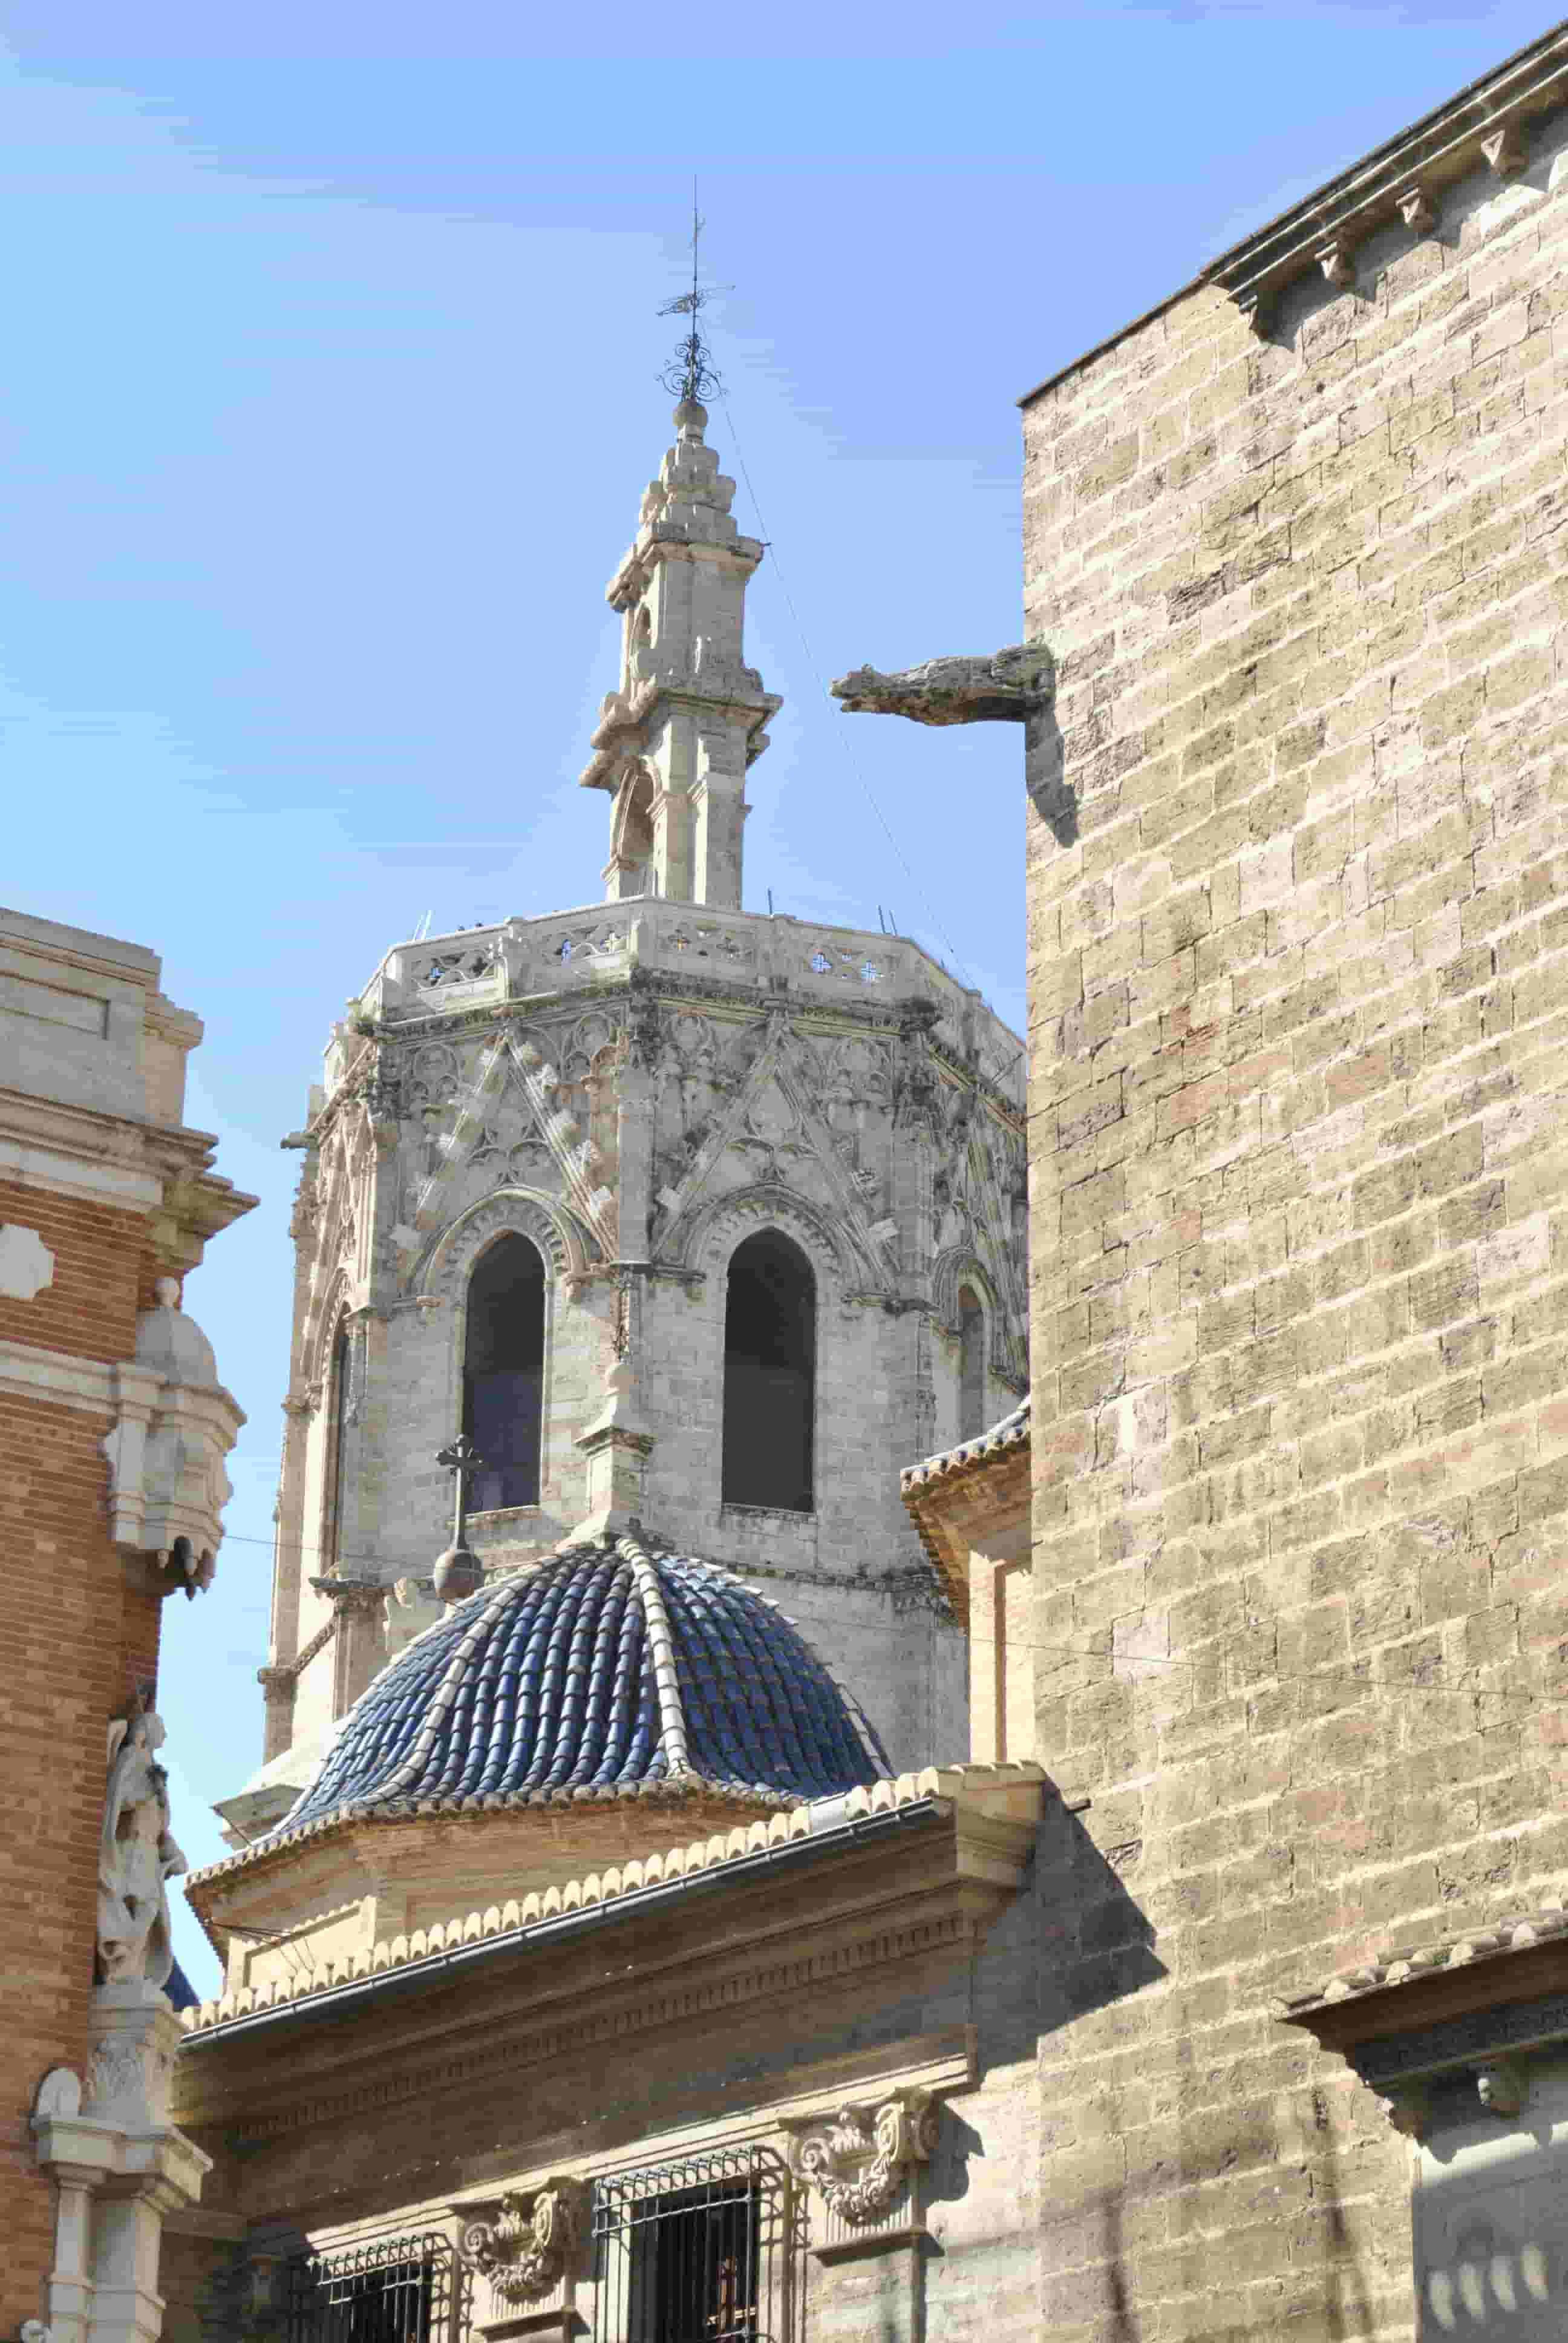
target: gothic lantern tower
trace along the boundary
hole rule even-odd
[[[722,1565],[784,1605],[859,1700],[896,1767],[965,1745],[963,1648],[900,1499],[900,1467],[981,1431],[1026,1389],[1022,1066],[1019,1039],[915,943],[742,909],[745,780],[779,702],[743,659],[744,595],[764,548],[738,531],[699,403],[682,397],[670,447],[608,594],[624,619],[621,678],[604,703],[583,782],[612,799],[605,904],[392,947],[332,1037],[302,1133],[290,1388],[280,1483],[264,1771],[221,1807],[238,1842],[273,1826],[316,1776],[338,1719],[441,1606],[429,1574],[449,1532],[452,1487],[437,1453],[464,1433],[484,1461],[468,1483],[467,1537],[488,1579],[544,1560],[564,1544],[632,1536]]]

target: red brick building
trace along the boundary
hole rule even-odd
[[[0,2048],[0,2331],[45,2318],[56,2342],[157,2331],[155,2197],[178,2186],[148,2127],[106,2096],[105,1997],[146,2007],[153,2036],[174,2024],[160,1987],[167,1940],[158,1919],[109,1952],[136,1968],[137,1988],[105,1985],[103,1850],[108,1728],[155,1703],[161,1603],[176,1585],[194,1591],[209,1578],[227,1485],[222,1463],[243,1417],[217,1382],[209,1346],[179,1306],[180,1282],[212,1237],[254,1203],[212,1172],[213,1141],[182,1123],[186,1054],[201,1040],[201,1022],[161,995],[158,957],[139,946],[0,910],[0,1518],[9,1565],[0,1584],[1,1768],[8,1791],[0,1849],[0,1984],[7,2014]],[[142,1744],[159,1795],[156,1728],[120,1726]],[[150,2080],[160,2053],[150,2036],[142,2046]]]

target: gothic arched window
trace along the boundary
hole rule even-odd
[[[774,1231],[750,1237],[738,1248],[729,1262],[726,1305],[721,1489],[723,1502],[809,1513],[813,1505],[816,1294],[811,1265],[797,1245]]]
[[[985,1431],[986,1329],[983,1307],[973,1289],[966,1284],[959,1292],[960,1346],[960,1442],[969,1442]]]
[[[340,1567],[344,1560],[343,1532],[347,1483],[347,1438],[350,1417],[351,1345],[347,1320],[340,1321],[333,1346],[329,1382],[326,1502],[323,1509],[325,1563]]]
[[[476,1511],[537,1504],[539,1492],[545,1310],[544,1263],[533,1243],[518,1234],[506,1234],[486,1250],[474,1270],[468,1284],[464,1364],[463,1429],[485,1463],[471,1483],[471,1503]]]

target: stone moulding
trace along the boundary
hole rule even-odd
[[[535,2302],[577,2271],[588,2229],[588,2186],[575,2177],[554,2175],[531,2190],[505,2192],[493,2205],[463,2207],[466,2217],[458,2245],[459,2259],[468,2270],[487,2279],[498,2301],[510,2308]]]
[[[1528,2104],[1531,2061],[1543,2053],[1560,2058],[1568,2041],[1568,1910],[1558,1902],[1447,1942],[1382,1955],[1277,2006],[1277,2016],[1312,2034],[1322,2046],[1342,2054],[1375,2095],[1392,2128],[1415,2140],[1424,2139],[1439,2122],[1474,2117],[1478,2107],[1503,2121],[1514,2121]]]
[[[1559,26],[1352,166],[1343,175],[1211,263],[1197,282],[1217,285],[1237,304],[1256,335],[1268,337],[1277,297],[1288,284],[1317,267],[1337,291],[1353,281],[1355,248],[1375,229],[1399,220],[1415,233],[1429,233],[1437,222],[1436,196],[1450,184],[1484,165],[1503,178],[1517,175],[1526,166],[1530,122],[1568,100],[1568,26]]]
[[[937,2142],[940,2117],[928,2090],[906,2087],[892,2091],[882,2100],[844,2105],[829,2118],[791,2127],[791,2170],[818,2191],[831,2213],[852,2228],[879,2221],[890,2212],[919,2164],[927,2160]]]

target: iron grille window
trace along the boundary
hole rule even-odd
[[[286,2298],[288,2343],[449,2343],[455,2290],[461,2282],[448,2242],[434,2233],[380,2239],[327,2254],[302,2257],[289,2265]]]
[[[719,2151],[615,2177],[596,2185],[594,2219],[597,2290],[596,2343],[792,2343],[800,2294],[787,2167],[770,2150],[750,2147]]]

